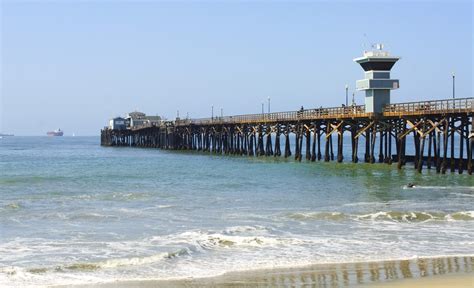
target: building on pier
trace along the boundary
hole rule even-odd
[[[135,111],[127,114],[125,118],[119,117],[114,118],[109,120],[109,128],[114,130],[133,129],[143,127],[160,126],[162,123],[162,116],[148,116],[142,112]]]
[[[162,118],[159,116],[145,116],[146,125],[151,126],[160,126],[162,121]]]
[[[119,130],[125,130],[127,127],[126,123],[126,119],[121,117],[115,117],[109,121],[109,127],[110,129]]]
[[[146,114],[141,112],[136,111],[128,113],[126,117],[129,129],[130,128],[135,127],[139,127],[144,125]]]
[[[390,72],[395,63],[401,58],[399,57],[391,56],[388,51],[383,51],[383,44],[376,44],[377,49],[370,51],[365,51],[363,57],[355,58],[354,61],[361,65],[365,72],[365,79],[359,80],[356,83],[357,90],[361,91],[365,91],[365,111],[368,113],[382,113],[385,106],[390,103],[390,90],[397,89],[399,88],[399,79],[390,79]]]

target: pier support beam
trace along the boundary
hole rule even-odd
[[[204,119],[201,125],[191,121],[176,126],[173,120],[159,126],[136,127],[123,130],[101,129],[100,146],[156,148],[174,150],[192,150],[218,154],[258,156],[283,156],[287,158],[292,155],[291,146],[294,140],[295,147],[294,156],[296,161],[301,161],[304,154],[306,160],[312,162],[323,159],[327,162],[334,160],[344,162],[344,132],[351,137],[351,161],[356,164],[359,160],[358,156],[359,138],[364,137],[365,149],[364,160],[369,163],[379,162],[389,164],[397,160],[397,168],[401,169],[407,162],[414,162],[414,168],[421,173],[424,168],[431,169],[436,168],[436,172],[445,174],[448,169],[461,174],[467,171],[471,176],[474,169],[473,149],[474,143],[473,114],[470,106],[473,100],[467,99],[465,104],[456,106],[456,111],[436,113],[432,113],[437,106],[432,106],[431,101],[425,102],[413,111],[412,104],[406,106],[402,112],[409,111],[409,115],[391,115],[393,110],[383,114],[347,117],[347,109],[342,109],[344,113],[334,118],[328,117],[328,109],[314,109],[294,113],[290,112],[280,115],[284,119],[289,116],[295,118],[279,122],[279,115],[265,115],[260,122],[247,117],[231,117],[210,121]],[[406,156],[407,144],[411,145],[413,139],[413,149],[409,149],[410,154]],[[336,148],[333,147],[333,134],[337,135]],[[452,107],[443,102],[439,102],[440,107]],[[325,141],[323,148],[321,141]],[[396,146],[392,152],[392,145]],[[428,112],[423,114],[425,108]]]

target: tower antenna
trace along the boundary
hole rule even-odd
[[[368,38],[366,33],[364,33],[363,36],[364,37],[363,44],[364,51],[367,50],[368,46]]]
[[[384,49],[384,44],[380,43],[375,43],[371,45],[372,49],[378,50],[380,51]]]

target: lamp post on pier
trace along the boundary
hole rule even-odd
[[[270,102],[271,100],[269,96],[268,97],[268,113],[270,113]]]
[[[348,89],[349,87],[346,83],[345,88],[346,94],[345,105],[348,106]]]
[[[455,72],[452,72],[452,98],[455,99]]]
[[[212,121],[214,117],[214,107],[215,106],[211,105],[211,117]]]
[[[261,104],[262,114],[264,114],[264,103],[262,102]]]

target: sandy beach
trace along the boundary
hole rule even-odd
[[[152,280],[113,282],[97,284],[77,285],[71,287],[100,287],[104,288],[115,287],[139,287],[143,288],[154,287],[279,287],[305,287],[309,285],[315,287],[443,287],[472,287],[474,278],[474,257],[465,257],[422,258],[391,261],[356,263],[322,264],[299,267],[252,270],[226,273],[217,277],[173,280]]]
[[[473,272],[468,274],[439,275],[425,278],[407,279],[403,280],[384,283],[374,283],[366,286],[364,286],[368,288],[372,287],[391,288],[397,288],[402,287],[407,288],[424,287],[439,288],[446,287],[457,288],[474,287],[474,276]]]

